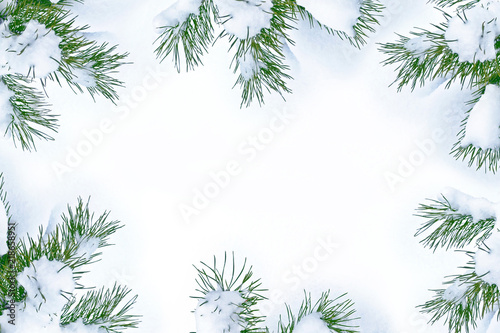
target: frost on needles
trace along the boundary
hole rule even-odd
[[[162,60],[171,55],[175,66],[179,72],[183,66],[189,71],[202,64],[202,57],[217,40],[227,38],[229,43],[229,50],[233,54],[230,67],[239,75],[234,86],[240,85],[242,92],[242,105],[249,106],[255,98],[259,104],[264,103],[264,92],[276,92],[281,95],[291,92],[286,83],[291,79],[284,50],[289,45],[294,45],[294,41],[289,37],[289,32],[296,27],[298,20],[307,20],[311,27],[317,27],[348,41],[354,46],[359,48],[364,44],[368,33],[373,32],[383,7],[377,0],[339,0],[333,1],[323,0],[179,0],[155,17],[154,24],[158,31],[156,54]]]
[[[223,263],[219,266],[215,257],[212,266],[202,262],[200,268],[195,267],[198,273],[197,283],[199,295],[192,297],[199,301],[195,311],[196,323],[196,333],[268,333],[273,331],[262,325],[266,318],[259,314],[258,304],[266,299],[263,294],[266,290],[261,288],[260,279],[253,279],[252,267],[247,268],[246,259],[240,269],[236,266],[234,253],[230,261],[225,253]],[[286,319],[281,318],[277,324],[277,333],[330,333],[334,332],[353,333],[359,332],[353,322],[358,318],[353,317],[355,311],[353,307],[354,303],[349,299],[344,299],[345,294],[334,299],[330,299],[330,294],[328,290],[321,295],[317,301],[313,302],[310,294],[305,293],[305,298],[296,314],[287,304],[286,307]]]
[[[468,160],[469,166],[476,165],[478,169],[483,167],[493,172],[497,171],[500,158],[500,114],[497,110],[500,104],[500,74],[498,70],[500,63],[499,51],[500,47],[500,0],[431,0],[443,12],[444,22],[432,25],[432,29],[419,29],[410,33],[410,37],[399,35],[399,41],[383,44],[380,50],[390,56],[384,61],[384,65],[397,64],[397,76],[395,82],[400,90],[408,84],[413,90],[417,85],[423,86],[428,80],[445,79],[447,88],[455,81],[460,82],[462,89],[473,89],[475,97],[468,103],[472,106],[461,123],[462,128],[458,134],[458,139],[451,152],[457,159]]]
[[[75,20],[70,11],[71,4],[79,0],[44,1],[30,0],[7,1],[2,0],[0,7],[0,131],[13,139],[15,145],[20,144],[22,148],[28,150],[35,149],[35,139],[53,140],[51,133],[57,130],[57,117],[51,113],[50,106],[45,99],[47,81],[54,81],[61,85],[65,82],[73,92],[82,92],[86,90],[91,96],[100,95],[114,102],[118,97],[115,89],[123,83],[112,76],[127,55],[114,52],[116,48],[87,39],[82,33],[88,28],[75,26]]]
[[[115,284],[113,288],[105,288],[95,289],[84,286],[79,281],[83,274],[88,273],[88,265],[98,261],[104,247],[109,246],[109,237],[117,230],[122,227],[118,221],[110,221],[108,211],[96,217],[90,210],[88,205],[79,198],[76,207],[68,207],[68,211],[61,216],[61,222],[50,232],[44,231],[41,227],[38,235],[34,237],[28,235],[24,238],[11,237],[16,234],[10,231],[16,225],[15,216],[9,215],[10,207],[3,189],[3,179],[0,174],[0,197],[1,201],[0,222],[9,226],[9,233],[3,232],[0,236],[0,318],[0,333],[21,333],[46,331],[56,333],[122,333],[128,328],[137,328],[139,316],[129,313],[138,296],[130,296],[131,289]],[[0,230],[7,231],[4,224]]]
[[[492,202],[484,198],[476,198],[454,189],[448,189],[436,200],[431,200],[427,203],[420,205],[417,215],[426,220],[417,232],[415,236],[426,235],[421,242],[424,246],[434,250],[440,248],[455,249],[466,254],[469,258],[465,265],[460,268],[462,273],[449,276],[442,289],[434,289],[434,298],[420,306],[421,312],[431,314],[431,324],[443,319],[447,324],[450,333],[468,332],[477,328],[482,332],[499,332],[500,326],[500,225],[498,221],[500,216],[500,204]]]

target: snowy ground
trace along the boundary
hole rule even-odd
[[[236,78],[228,68],[230,60],[225,43],[218,43],[205,58],[205,66],[189,73],[177,74],[168,59],[160,65],[153,54],[153,18],[174,1],[86,0],[86,5],[75,8],[81,22],[90,23],[94,37],[120,44],[120,51],[129,51],[132,64],[123,67],[120,76],[126,83],[117,107],[102,99],[95,104],[88,95],[78,96],[51,83],[47,89],[56,113],[60,113],[61,127],[55,142],[39,143],[37,154],[14,149],[10,142],[0,142],[0,168],[4,173],[9,197],[20,225],[19,233],[32,232],[55,221],[68,202],[75,205],[77,196],[92,197],[91,205],[98,213],[109,208],[112,216],[127,225],[112,238],[116,245],[105,250],[103,260],[94,265],[94,271],[85,279],[90,284],[111,286],[115,280],[130,286],[140,296],[134,312],[144,315],[138,332],[194,332],[195,284],[196,272],[191,265],[233,251],[242,261],[246,256],[268,291],[269,301],[260,307],[268,315],[270,328],[284,310],[283,301],[298,307],[306,289],[318,297],[323,290],[331,289],[333,296],[347,291],[356,304],[363,333],[397,333],[448,332],[444,327],[425,325],[427,318],[414,309],[432,296],[428,289],[440,287],[445,275],[454,274],[467,257],[457,253],[425,250],[412,235],[423,220],[412,215],[420,202],[437,196],[448,185],[478,197],[500,202],[499,177],[469,168],[464,164],[449,156],[469,94],[454,87],[448,90],[436,84],[414,91],[397,93],[395,87],[387,87],[395,77],[394,68],[380,66],[384,56],[377,51],[377,43],[394,41],[396,32],[406,34],[415,26],[425,27],[442,16],[423,0],[383,0],[387,8],[383,25],[360,52],[323,33],[303,27],[292,35],[298,44],[292,49],[293,95],[286,96],[287,101],[268,95],[265,106],[240,109],[240,91],[231,88]],[[198,213],[187,218],[180,213],[180,207],[192,206],[195,199]],[[208,186],[214,195],[205,201],[198,197]],[[220,177],[222,186],[212,187],[213,177]]]

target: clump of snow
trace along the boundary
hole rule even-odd
[[[270,27],[270,22],[272,17],[272,13],[271,9],[273,5],[270,0],[214,0],[219,12],[219,16],[222,18],[225,31],[241,39],[245,39],[257,35],[262,29]]]
[[[200,300],[195,311],[197,333],[233,332],[237,333],[241,332],[241,328],[239,320],[240,306],[244,301],[244,299],[238,291],[211,291],[206,294],[204,298]]]
[[[409,51],[416,55],[418,55],[421,59],[424,57],[425,53],[432,45],[432,43],[426,36],[422,35],[422,36],[415,37],[410,39],[405,43],[404,47]]]
[[[39,309],[39,311],[48,314],[59,313],[64,305],[67,303],[67,299],[61,294],[62,291],[70,293],[74,291],[75,285],[72,270],[63,263],[55,260],[50,261],[44,256],[38,260],[33,261],[31,266],[26,268],[18,275],[17,280],[25,289],[27,294],[26,303],[26,308],[30,308]]]
[[[472,216],[474,222],[491,218],[496,218],[495,204],[488,200],[484,198],[478,198],[468,195],[455,189],[449,188],[443,191],[443,196],[447,199],[451,207],[456,210],[458,214],[468,215]]]
[[[90,237],[82,238],[79,236],[75,239],[78,244],[77,253],[76,251],[76,256],[85,258],[86,260],[90,259],[91,255],[98,249],[100,241],[100,239],[96,237]]]
[[[35,20],[31,20],[27,24],[25,29],[21,35],[15,36],[11,34],[5,24],[0,37],[0,47],[6,51],[1,64],[5,74],[9,72],[19,73],[27,76],[28,74],[34,77],[43,78],[58,69],[59,65],[58,63],[61,59],[61,52],[59,45],[62,39],[55,34],[54,31],[50,30]]]
[[[298,323],[294,329],[292,333],[329,333],[331,332],[327,325],[321,318],[321,313],[318,312],[314,312],[302,318]]]
[[[156,16],[153,21],[153,25],[157,28],[162,27],[172,27],[186,20],[190,14],[199,15],[199,7],[201,6],[202,0],[179,0]]]
[[[451,302],[455,302],[460,301],[463,306],[467,305],[467,301],[464,296],[467,289],[467,285],[465,283],[458,281],[456,281],[446,289],[443,295],[443,299],[444,299]]]
[[[93,73],[92,67],[93,63],[89,63],[87,64],[81,68],[75,68],[72,72],[73,76],[75,77],[71,80],[74,82],[85,87],[92,87],[96,86],[96,82],[95,77]]]
[[[253,56],[253,55],[249,54],[245,54],[243,57],[239,57],[238,60],[238,64],[242,77],[247,81],[251,79],[259,70],[262,66],[265,66],[261,63],[257,62]]]
[[[494,284],[500,286],[500,231],[496,231],[485,241],[485,245],[489,248],[484,250],[478,250],[475,255],[475,271],[478,276],[482,276],[481,278],[486,282],[490,284]]]
[[[500,112],[498,112],[498,106],[500,103],[500,87],[496,85],[491,84],[485,87],[485,92],[474,106],[469,115],[465,131],[465,135],[461,143],[462,146],[465,147],[471,144],[482,149],[495,148],[500,148]]]
[[[449,20],[447,29],[445,33],[445,37],[451,50],[459,56],[459,60],[463,62],[468,62],[492,60],[496,59],[496,51],[494,45],[495,39],[500,33],[500,25],[496,18],[500,15],[500,3],[496,1],[473,7],[464,13],[465,18],[457,16]]]
[[[307,10],[321,23],[333,29],[343,31],[351,36],[355,36],[355,32],[353,28],[361,14],[360,15],[361,2],[358,0],[297,0],[297,4],[301,5]]]

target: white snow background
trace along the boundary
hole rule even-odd
[[[440,288],[445,276],[457,273],[468,258],[459,253],[424,249],[413,236],[423,219],[414,216],[415,210],[426,198],[436,198],[446,186],[495,202],[500,202],[499,177],[472,169],[448,155],[471,95],[454,86],[447,90],[437,82],[411,93],[408,88],[399,93],[388,85],[396,78],[395,68],[380,65],[385,56],[377,50],[377,43],[395,41],[395,32],[406,34],[414,27],[428,27],[430,22],[441,22],[441,14],[424,0],[383,0],[387,8],[381,25],[362,50],[352,49],[348,44],[303,24],[292,35],[297,45],[291,48],[289,60],[295,80],[289,83],[294,93],[286,96],[286,103],[277,95],[267,96],[265,106],[240,109],[240,90],[231,89],[237,77],[228,68],[232,55],[227,54],[228,44],[219,41],[204,58],[204,65],[189,73],[177,74],[169,57],[160,65],[155,56],[153,18],[175,1],[88,0],[74,8],[80,24],[90,23],[90,37],[120,45],[118,50],[129,53],[132,64],[121,67],[119,76],[125,83],[117,107],[100,97],[95,104],[88,95],[75,95],[66,87],[60,88],[53,82],[46,88],[61,126],[55,142],[38,142],[38,152],[29,153],[14,148],[8,138],[0,142],[1,165],[19,234],[35,234],[40,224],[51,229],[68,202],[74,206],[77,196],[91,197],[91,208],[99,213],[109,208],[112,218],[120,220],[126,225],[110,240],[117,245],[104,249],[103,260],[93,265],[91,272],[81,282],[87,285],[112,286],[115,281],[129,285],[140,296],[133,312],[144,315],[139,329],[130,332],[193,332],[196,328],[194,311],[196,303],[194,264],[233,252],[242,263],[245,256],[254,267],[255,276],[261,278],[270,300],[260,305],[272,330],[285,309],[283,301],[298,309],[305,289],[316,297],[329,288],[334,296],[347,292],[355,302],[362,333],[395,333],[448,332],[444,326],[426,326],[427,318],[414,307],[433,297],[429,289]],[[196,193],[213,182],[212,177],[228,168],[237,170],[225,185],[187,222],[179,211],[180,204],[191,205]]]

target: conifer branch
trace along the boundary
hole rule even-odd
[[[441,200],[428,200],[431,204],[421,204],[417,210],[417,215],[427,220],[418,230],[415,235],[417,237],[427,232],[431,232],[421,242],[423,246],[435,250],[440,247],[448,249],[453,248],[462,248],[470,244],[474,241],[480,243],[489,237],[495,228],[496,219],[492,217],[475,221],[471,215],[462,214],[457,212],[457,208],[452,207],[443,194]]]
[[[352,317],[355,313],[352,300],[348,299],[340,301],[346,294],[341,295],[334,299],[330,299],[330,290],[322,293],[319,299],[313,305],[312,301],[311,294],[305,293],[305,298],[300,307],[297,315],[294,315],[289,305],[286,305],[287,313],[287,325],[283,322],[281,316],[278,325],[278,333],[292,333],[302,319],[313,313],[319,313],[322,320],[332,332],[355,333],[359,332],[357,329],[358,326],[353,326],[352,321],[359,319]]]

